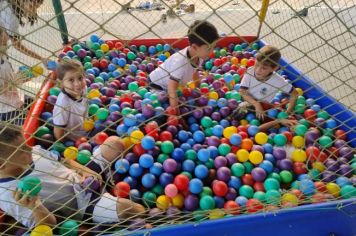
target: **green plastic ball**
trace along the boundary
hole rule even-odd
[[[156,47],[157,51],[159,52],[163,51],[163,45],[161,44],[157,44]]]
[[[137,93],[142,97],[140,98],[144,98],[145,94],[149,91],[145,88],[139,88],[137,91]]]
[[[295,132],[297,136],[302,136],[303,138],[308,129],[305,125],[301,124],[299,124],[295,126],[294,132]]]
[[[90,116],[94,115],[99,110],[99,106],[96,104],[91,104],[90,106],[89,104],[88,112]]]
[[[185,158],[189,160],[196,161],[197,159],[197,154],[194,150],[190,149],[191,150],[187,150],[185,153]]]
[[[60,94],[61,90],[59,87],[52,87],[49,92],[50,95],[57,96]]]
[[[279,190],[280,186],[280,184],[276,179],[272,178],[267,178],[264,183],[264,187],[266,191],[273,190]]]
[[[102,58],[104,56],[104,52],[100,49],[99,49],[95,51],[95,54],[97,58]]]
[[[35,137],[41,137],[45,134],[49,134],[50,132],[49,128],[45,126],[42,126],[38,127],[38,128],[35,133]]]
[[[282,111],[278,113],[277,118],[280,119],[287,119],[288,118],[288,114],[286,112]]]
[[[318,112],[317,115],[318,118],[323,118],[325,120],[329,119],[330,117],[328,113],[326,111],[322,110]]]
[[[242,48],[240,44],[236,44],[234,48],[234,51],[242,51]]]
[[[67,220],[59,226],[59,233],[60,235],[71,236],[77,236],[78,234],[79,226],[77,222],[73,220]]]
[[[253,198],[258,200],[262,202],[262,203],[266,202],[266,193],[265,193],[261,191],[256,191],[253,196]]]
[[[139,51],[144,53],[147,52],[147,47],[144,45],[140,45],[139,50]]]
[[[245,173],[245,166],[243,164],[239,163],[234,163],[231,167],[231,171],[232,175],[236,177],[240,177],[244,175]]]
[[[284,183],[290,183],[293,179],[293,175],[290,171],[284,170],[279,173],[279,174],[281,178],[281,182]]]
[[[156,184],[151,190],[155,195],[156,193],[156,196],[160,196],[160,195],[164,194],[164,189],[160,184]]]
[[[254,191],[252,187],[248,185],[244,185],[240,187],[239,192],[240,196],[243,196],[247,198],[248,199],[252,198],[254,194]]]
[[[227,144],[223,143],[219,145],[218,150],[220,154],[220,155],[225,156],[229,153],[230,153],[231,149],[231,146]]]
[[[100,120],[106,120],[109,114],[109,111],[105,108],[99,108],[96,113],[97,118]]]
[[[269,178],[273,178],[277,180],[279,182],[281,182],[281,178],[279,174],[274,172],[273,172],[269,174],[268,177]]]
[[[204,116],[201,121],[201,125],[205,128],[211,127],[212,125],[212,119],[210,117]]]
[[[318,141],[320,145],[324,148],[328,148],[332,146],[333,142],[333,140],[328,136],[324,136],[326,135],[322,136],[321,136]]]
[[[283,146],[287,143],[287,139],[285,135],[281,134],[276,134],[273,139],[274,142],[276,146]]]
[[[156,204],[156,200],[157,198],[156,194],[150,191],[143,193],[143,203],[147,206],[152,207]]]
[[[163,143],[162,141],[161,150],[162,152],[166,154],[168,154],[172,153],[172,152],[174,148],[174,146],[172,142],[170,141],[164,141]]]
[[[130,51],[130,52],[127,53],[127,58],[130,60],[135,60],[136,58],[136,54],[135,53]]]
[[[202,210],[210,210],[215,208],[215,201],[213,197],[211,196],[205,196],[201,198],[199,202],[199,205]]]
[[[91,156],[92,156],[91,152],[87,150],[83,150],[79,151],[79,152],[77,156],[77,159],[76,159],[80,164],[85,165],[91,160]]]
[[[58,141],[54,143],[52,147],[52,150],[54,150],[60,153],[63,153],[66,148],[66,147],[62,142],[58,142]]]
[[[203,190],[199,195],[201,199],[203,197],[206,196],[212,196],[213,194],[212,189],[210,187],[205,186],[204,185]]]
[[[254,166],[251,162],[247,161],[241,164],[243,164],[244,165],[245,169],[245,173],[250,174],[252,170],[254,167]]]
[[[139,86],[137,83],[138,82],[131,82],[130,84],[129,82],[128,88],[130,92],[136,92],[138,90]]]
[[[346,185],[342,187],[340,191],[341,196],[343,199],[347,199],[354,198],[356,197],[356,188],[354,186],[350,185]]]
[[[32,197],[37,195],[40,191],[42,187],[41,182],[39,178],[34,176],[28,176],[21,178],[21,179],[18,184],[18,188],[24,195],[27,191],[28,193],[28,195]]]
[[[184,172],[180,173],[186,175],[189,179],[190,181],[193,177],[192,174],[186,171],[182,171]]]
[[[162,163],[170,157],[166,154],[162,153],[158,155],[160,156],[157,157],[157,161],[162,164],[164,164]]]
[[[275,205],[279,204],[281,196],[280,192],[277,190],[273,189],[266,191],[266,202],[269,204],[273,204]]]

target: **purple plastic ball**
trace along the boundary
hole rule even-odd
[[[341,176],[342,175],[346,177],[351,177],[353,174],[353,170],[351,166],[347,164],[344,164],[340,165],[340,168],[338,172]]]
[[[175,172],[177,168],[177,162],[173,159],[168,159],[163,162],[163,167],[166,172],[171,173]]]
[[[286,158],[286,152],[283,148],[275,147],[273,150],[273,155],[277,160],[281,160]]]
[[[353,156],[353,149],[349,147],[345,146],[347,147],[344,147],[340,148],[339,152],[339,156],[342,157],[344,157],[348,159],[349,160],[351,160]]]
[[[215,158],[214,163],[215,168],[218,169],[221,167],[223,167],[227,166],[228,161],[227,160],[226,158],[222,156],[219,156]]]
[[[206,139],[207,143],[209,146],[213,146],[218,147],[220,144],[220,139],[215,136],[210,136],[212,137],[209,137]]]
[[[227,194],[226,192],[225,199],[228,200],[235,200],[237,196],[237,191],[233,188],[229,188]]]
[[[197,209],[199,205],[199,198],[196,196],[192,194],[189,194],[189,195],[185,197],[184,201],[184,205],[187,210],[189,211],[193,211]]]
[[[225,181],[226,182],[230,180],[231,176],[231,172],[229,168],[225,167],[222,167],[217,170],[217,179],[223,181]]]
[[[252,169],[251,174],[255,181],[260,182],[264,181],[267,175],[266,171],[263,169],[259,167],[255,167],[257,168]]]
[[[139,159],[139,157],[134,153],[130,152],[126,154],[125,159],[129,161],[130,164],[137,163]]]
[[[277,166],[282,170],[292,170],[293,166],[293,164],[291,160],[289,159],[283,159],[278,161],[277,162]]]
[[[230,166],[237,162],[236,155],[233,153],[228,153],[226,156],[227,162],[228,160],[228,165]]]

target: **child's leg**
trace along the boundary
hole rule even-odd
[[[115,197],[108,193],[104,193],[94,207],[93,212],[93,222],[98,223],[116,223],[126,219],[142,216],[146,212],[145,208],[141,205],[137,203],[135,203],[128,199]]]

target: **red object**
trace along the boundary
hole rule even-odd
[[[178,116],[169,116],[167,119],[167,125],[178,126],[179,124],[179,120]]]
[[[213,190],[214,194],[221,197],[225,196],[228,191],[228,187],[226,183],[222,181],[215,181],[213,184]]]
[[[328,192],[327,191],[325,183],[321,182],[322,181],[318,181],[314,183],[314,185],[318,192],[324,193]]]
[[[80,144],[87,142],[87,139],[84,137],[80,137],[82,138],[78,138],[75,143],[75,147],[77,147],[78,148]]]
[[[238,70],[238,66],[234,65],[231,65],[231,70],[237,71]]]
[[[328,159],[328,155],[324,152],[320,152],[320,153],[317,160],[323,163]]]
[[[232,145],[231,149],[231,153],[236,153],[240,148],[238,146]]]
[[[264,192],[265,191],[264,187],[264,183],[262,182],[255,182],[253,185],[253,187],[255,191],[259,191]]]
[[[93,66],[94,67],[95,67],[99,68],[100,66],[100,64],[99,60],[94,58],[94,60],[93,58],[91,62]]]
[[[262,210],[263,209],[263,205],[259,200],[255,199],[251,198],[253,199],[249,199],[246,203],[246,210],[250,213],[254,213]]]
[[[200,90],[202,94],[206,94],[210,92],[208,87],[204,87],[200,89]]]
[[[5,218],[5,214],[6,215],[1,209],[0,212],[0,223],[3,223]]]
[[[107,96],[103,95],[100,97],[101,102],[104,104],[106,104],[107,100]]]
[[[249,59],[247,63],[247,67],[250,67],[255,65],[255,60],[251,58],[252,59]]]
[[[189,185],[189,179],[186,175],[182,174],[180,174],[176,176],[174,180],[174,185],[176,185],[177,189],[181,191],[187,190]]]
[[[223,63],[224,63],[228,61],[228,59],[225,55],[224,57],[221,57],[222,64]]]
[[[123,96],[122,96],[120,100],[122,102],[120,103],[128,102],[126,103],[132,104],[133,102],[131,97],[125,95]]]
[[[115,44],[115,48],[119,50],[122,50],[124,46],[122,42],[116,42]]]
[[[252,175],[250,174],[244,174],[241,178],[242,182],[244,185],[248,185],[252,187],[252,185],[253,187],[255,182]]]
[[[230,200],[228,201],[224,204],[224,208],[228,214],[237,215],[240,213],[240,209],[239,205],[234,201]]]
[[[163,131],[160,135],[160,141],[172,141],[173,139],[173,137],[171,133],[167,131]]]
[[[329,157],[332,156],[336,158],[339,156],[339,149],[333,146],[329,148],[324,151],[328,154]]]
[[[247,132],[238,132],[238,133],[241,137],[243,139],[247,139],[248,137],[248,136]]]
[[[283,133],[287,139],[287,143],[291,143],[291,142],[293,138],[293,134],[291,132],[287,131],[283,132]]]
[[[131,50],[127,48],[123,48],[122,50],[124,54],[125,52],[126,56],[130,51]]]
[[[313,204],[318,203],[326,202],[327,199],[326,198],[324,194],[319,192],[314,194],[311,197],[311,201]]]
[[[183,88],[183,96],[186,97],[190,97],[192,92],[193,91],[189,88]]]
[[[304,116],[306,120],[307,118],[307,120],[312,122],[316,119],[317,115],[316,111],[315,111],[311,109],[306,109],[304,112]]]
[[[157,133],[159,131],[159,127],[157,123],[158,122],[152,121],[150,122],[146,125],[145,125],[144,129],[147,135],[148,134],[153,133]]]
[[[219,60],[218,58],[214,60],[214,66],[218,66],[217,67],[221,66],[222,62],[220,58]]]
[[[94,142],[99,145],[103,144],[105,141],[109,136],[104,132],[99,132],[101,133],[97,133],[94,137]]]
[[[246,68],[242,67],[243,68],[239,68],[237,71],[237,73],[240,75],[241,79],[246,71]]]
[[[72,51],[73,50],[71,46],[66,46],[63,48],[63,52],[65,52],[65,53],[69,51]]]
[[[121,197],[124,198],[128,196],[130,192],[130,185],[128,183],[124,182],[118,182],[115,187],[114,192],[117,197]]]
[[[253,145],[253,141],[251,139],[247,138],[246,138],[242,140],[241,143],[241,148],[244,149],[251,151],[250,150],[252,149]]]
[[[307,171],[308,171],[305,163],[301,162],[294,162],[293,165],[293,169],[294,173],[298,175],[307,173]]]
[[[99,64],[100,68],[104,70],[108,67],[109,63],[106,59],[102,59],[102,61],[101,59],[99,63],[100,65]]]
[[[145,149],[142,147],[140,143],[136,144],[135,144],[133,148],[133,152],[138,156],[140,156],[144,154],[145,153]]]
[[[177,113],[176,112],[176,108],[174,108],[170,106],[166,108],[166,113],[169,115],[176,115]]]
[[[335,134],[334,134],[337,139],[340,139],[346,141],[347,136],[346,138],[346,132],[340,129],[339,129],[335,131]]]
[[[245,126],[241,125],[237,127],[238,132],[243,132],[248,133],[248,126],[247,125]]]
[[[107,42],[106,40],[106,43],[109,47],[110,50],[114,48],[114,43],[112,41],[108,40]]]
[[[222,143],[226,144],[231,145],[229,139],[225,138],[221,138],[220,141]]]
[[[318,160],[319,154],[320,156],[320,151],[317,147],[313,146],[311,146],[307,148],[306,151],[307,158],[312,162],[316,162],[314,161]]]

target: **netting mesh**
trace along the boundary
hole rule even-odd
[[[3,122],[2,134],[8,129],[18,131],[18,127],[9,124],[18,117],[26,117],[25,136],[31,145],[38,144],[52,152],[36,154],[39,159],[57,155],[64,157],[65,164],[83,175],[76,163],[86,164],[89,159],[97,158],[94,150],[109,136],[119,136],[126,146],[120,150],[120,142],[115,139],[105,144],[114,157],[107,163],[99,160],[99,174],[89,172],[102,181],[100,189],[92,178],[85,178],[86,185],[69,196],[65,184],[41,199],[57,219],[57,224],[48,229],[42,226],[36,228],[41,236],[52,230],[59,235],[72,235],[68,231],[79,231],[81,235],[128,234],[136,230],[230,217],[243,214],[278,212],[279,209],[309,204],[355,198],[354,120],[355,104],[355,13],[355,1],[287,1],[281,0],[269,1],[266,17],[260,26],[259,16],[262,0],[209,1],[169,1],[63,0],[59,1],[45,1],[38,10],[39,19],[35,25],[19,27],[21,43],[51,61],[65,56],[74,58],[76,46],[86,50],[90,60],[77,57],[83,64],[88,76],[88,114],[83,125],[88,133],[80,139],[54,141],[53,126],[53,106],[60,91],[60,85],[50,79],[56,77],[48,70],[37,73],[39,61],[24,55],[8,43],[5,53],[13,67],[29,73],[29,82],[12,84],[29,99],[16,117]],[[182,86],[178,92],[182,97],[180,105],[181,116],[171,119],[166,97],[146,80],[149,70],[134,72],[128,65],[119,63],[120,53],[132,51],[139,54],[141,44],[148,43],[146,50],[158,44],[166,49],[146,53],[137,64],[128,59],[128,63],[134,64],[141,70],[140,64],[158,66],[158,61],[182,48],[182,38],[186,37],[189,26],[197,19],[207,20],[215,25],[221,35],[235,38],[224,45],[218,45],[209,59],[205,61],[200,71],[201,88],[195,88],[192,84]],[[296,108],[292,114],[299,124],[292,128],[282,122],[279,127],[261,132],[268,140],[260,142],[256,136],[265,121],[257,119],[253,109],[239,120],[234,120],[233,111],[241,102],[239,83],[256,52],[265,42],[277,46],[286,60],[279,73],[289,79],[295,87],[304,83],[307,76],[311,79],[308,85],[298,89],[299,95]],[[102,218],[112,218],[112,209],[119,211],[120,223],[99,223],[92,209],[84,219],[76,218],[80,207],[74,201],[88,193],[103,195],[106,190],[113,196],[121,196],[122,203],[114,199],[101,208],[108,210]],[[10,213],[1,219],[1,235],[28,233],[34,230],[15,221],[14,217],[28,223],[33,222],[18,216],[9,208],[1,210]],[[27,153],[25,141],[20,142],[1,138],[1,147],[12,146],[11,152],[0,152],[2,165],[22,163],[12,159],[22,149]],[[97,35],[100,39],[113,41],[114,50],[99,56],[94,48],[92,35]],[[284,113],[273,107],[264,112],[267,118],[283,118]],[[114,70],[102,69],[94,72],[92,67],[100,67],[102,58],[113,64]],[[147,140],[142,137],[154,137],[153,148],[142,148]],[[188,178],[189,187],[176,190],[179,182]],[[109,102],[108,87],[112,88],[117,101]],[[60,179],[57,167],[53,173],[45,173],[53,179]],[[1,185],[0,191],[16,190],[10,185]],[[289,98],[285,95],[278,94],[278,103]],[[125,49],[115,46],[118,41],[124,42]],[[171,158],[177,166],[169,172]],[[321,95],[314,94],[319,85],[323,90]],[[229,62],[229,70],[223,71],[224,62]],[[10,88],[2,85],[0,92],[4,93]],[[1,206],[7,206],[6,198],[1,198]],[[25,175],[16,175],[16,181],[24,179]],[[19,203],[12,201],[12,209],[19,207]],[[214,88],[213,81],[219,81],[220,85]],[[291,65],[299,69],[301,73],[292,70]],[[224,187],[228,188],[224,194],[219,193]],[[144,41],[144,39],[159,39],[160,41]],[[59,23],[62,14],[66,21]],[[34,218],[25,212],[23,217]],[[234,100],[229,108],[227,100]],[[65,106],[64,112],[73,111]],[[66,200],[53,198],[60,195]],[[95,206],[97,200],[90,199]],[[335,106],[341,103],[345,108]],[[212,155],[205,160],[204,155]],[[1,76],[6,77],[2,69]]]

